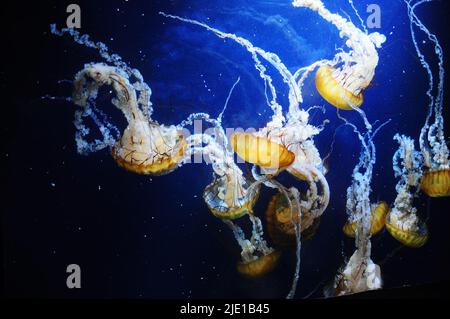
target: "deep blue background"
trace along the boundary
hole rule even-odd
[[[204,188],[211,180],[211,168],[204,165],[187,165],[166,176],[152,178],[132,174],[118,168],[106,150],[84,157],[77,154],[74,140],[73,105],[62,101],[41,100],[43,95],[68,96],[71,91],[70,83],[57,81],[68,80],[89,61],[101,61],[96,52],[73,43],[68,37],[60,38],[49,34],[49,23],[65,24],[67,0],[43,4],[17,4],[16,8],[4,12],[5,50],[0,84],[6,98],[2,123],[4,149],[6,190],[2,195],[5,202],[2,222],[4,286],[6,294],[11,296],[168,298],[237,297],[283,298],[289,290],[295,263],[293,253],[285,252],[278,268],[264,279],[254,281],[241,278],[234,269],[240,252],[229,230],[209,212],[201,197]],[[310,10],[291,7],[290,1],[78,1],[82,9],[82,32],[90,34],[92,39],[102,41],[140,71],[153,91],[154,119],[166,124],[177,124],[192,112],[203,111],[215,116],[220,112],[229,90],[237,77],[241,77],[224,116],[224,127],[261,127],[271,114],[264,101],[263,84],[246,50],[233,42],[223,40],[200,28],[164,18],[156,13],[162,11],[200,20],[223,31],[234,33],[269,51],[276,52],[292,71],[322,58],[331,58],[343,44],[336,29]],[[391,137],[398,132],[417,138],[425,116],[427,79],[412,45],[405,5],[402,1],[354,1],[363,18],[367,3],[378,3],[382,10],[382,31],[388,39],[379,53],[380,61],[372,87],[366,91],[363,107],[370,120],[393,120],[376,138],[377,154],[372,199],[392,203],[395,197],[392,156],[397,146]],[[337,133],[327,178],[331,187],[332,197],[317,234],[303,246],[301,275],[296,297],[320,296],[325,285],[331,282],[338,268],[353,251],[353,241],[345,238],[341,230],[345,219],[345,192],[361,147],[350,128],[340,128]],[[426,246],[415,250],[402,247],[384,231],[373,239],[373,260],[381,265],[386,288],[449,279],[450,262],[449,198],[427,200],[423,195],[417,202],[420,213],[429,220],[430,240]],[[318,96],[311,76],[304,87],[305,106],[326,105],[326,114],[316,112],[311,121],[319,125],[326,117],[332,121],[315,141],[323,156],[329,151],[334,132],[341,123],[336,117],[334,109]],[[449,38],[445,30],[448,23],[448,4],[438,1],[422,7],[418,12],[426,25],[438,35],[445,52],[449,52]],[[66,266],[73,262],[82,267],[82,290],[66,289]],[[347,1],[324,1],[330,10],[357,20]],[[120,113],[107,103],[109,97],[103,96],[104,109],[120,127],[124,124]],[[262,218],[272,191],[264,189],[255,210]],[[270,69],[282,96],[286,93],[279,77]],[[346,113],[347,117],[360,125],[360,120],[355,113]],[[431,62],[436,65],[431,46],[426,43]],[[282,175],[280,180],[287,183],[293,181]]]

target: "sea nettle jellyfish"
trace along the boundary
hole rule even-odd
[[[111,102],[123,112],[128,124],[121,137],[112,146],[112,156],[118,165],[133,173],[157,175],[167,174],[177,168],[184,155],[186,147],[186,142],[181,133],[173,126],[161,125],[149,118],[148,105],[144,104],[140,107],[140,103],[148,103],[150,91],[140,91],[140,101],[133,86],[129,81],[127,74],[117,67],[98,63],[86,65],[84,69],[75,76],[73,98],[74,103],[84,108],[83,114],[91,113],[90,104],[96,97],[101,86],[107,85],[112,87],[116,96]],[[85,149],[88,145],[81,139],[77,139],[79,148]],[[78,127],[83,126],[81,122],[77,122]],[[83,117],[78,117],[79,121]]]
[[[410,28],[413,42],[417,53],[422,65],[426,71],[429,79],[429,87],[426,93],[429,99],[428,112],[425,123],[421,131],[419,142],[421,151],[423,155],[425,167],[421,181],[421,188],[429,197],[439,197],[450,196],[450,173],[449,152],[445,138],[444,127],[444,119],[442,115],[443,107],[443,103],[444,81],[445,73],[442,48],[436,36],[428,30],[415,13],[415,9],[420,5],[431,0],[413,1],[405,0],[408,10],[408,14],[410,21]],[[438,59],[438,75],[434,74],[421,49],[416,37],[415,28],[419,28],[426,36],[434,46],[434,51]],[[434,115],[434,122],[430,124],[433,113]],[[437,83],[435,86],[434,78],[438,78]]]
[[[372,235],[382,222],[376,222],[377,216],[376,207],[374,215],[372,212],[377,205],[371,205],[370,199],[371,187],[370,186],[373,174],[373,167],[376,161],[376,150],[373,140],[377,133],[387,122],[381,125],[374,131],[372,131],[372,126],[368,121],[366,116],[362,110],[358,110],[359,114],[363,117],[367,132],[362,135],[355,125],[349,122],[338,114],[338,117],[344,121],[346,125],[351,126],[362,144],[362,148],[359,161],[353,170],[352,179],[352,183],[347,190],[347,198],[346,209],[350,226],[355,223],[354,233],[356,250],[347,263],[343,268],[339,270],[334,282],[332,294],[337,296],[362,292],[382,288],[382,281],[380,267],[373,262],[371,258],[371,244],[370,239]],[[386,214],[387,205],[381,204],[378,209],[378,214],[382,216]]]
[[[322,161],[313,141],[313,137],[323,129],[323,125],[316,127],[308,123],[310,109],[302,110],[299,106],[302,101],[301,87],[310,67],[298,70],[294,76],[275,53],[269,52],[255,46],[249,41],[232,33],[226,33],[198,21],[160,12],[163,16],[201,27],[215,34],[220,38],[230,39],[245,48],[251,55],[256,69],[263,80],[266,88],[265,93],[267,104],[273,111],[272,119],[256,133],[241,133],[233,135],[231,139],[231,145],[240,157],[248,162],[258,166],[264,176],[259,176],[254,168],[252,172],[255,180],[269,187],[277,189],[283,193],[289,204],[291,215],[297,214],[297,218],[292,218],[292,224],[295,231],[297,260],[296,269],[291,289],[287,297],[291,299],[294,295],[299,277],[300,265],[301,237],[301,215],[303,210],[311,215],[311,220],[318,218],[325,211],[329,201],[329,186],[324,176],[325,170]],[[289,103],[287,114],[283,114],[283,109],[278,101],[277,92],[281,88],[275,88],[273,80],[260,59],[267,61],[279,73],[289,90],[287,95]],[[298,192],[295,187],[288,190],[275,179],[276,175],[285,170],[292,174],[302,181],[306,181],[310,186],[305,199],[300,199]],[[298,202],[297,206],[302,208],[296,210],[292,197]],[[295,196],[288,196],[289,191]],[[295,81],[297,77],[301,77],[299,81]],[[266,270],[271,267],[261,267]]]
[[[87,35],[81,35],[73,29],[67,29],[57,30],[55,25],[51,25],[52,34],[60,35],[69,34],[78,43],[90,48],[96,49],[105,60],[112,65],[101,63],[86,64],[83,70],[77,73],[74,80],[74,88],[72,96],[72,101],[83,109],[75,111],[76,140],[79,153],[86,154],[110,147],[113,158],[120,166],[132,172],[142,174],[160,175],[169,173],[178,167],[183,158],[186,147],[186,142],[182,135],[175,126],[162,125],[151,119],[153,108],[150,100],[151,94],[151,89],[143,80],[141,73],[136,69],[130,68],[117,54],[110,54],[105,44],[91,41]],[[111,103],[123,112],[128,124],[123,133],[110,123],[105,114],[97,107],[95,102],[100,88],[105,85],[111,86],[115,95]],[[97,126],[103,139],[101,140],[96,139],[92,142],[88,142],[86,138],[90,134],[90,130],[84,123],[84,118],[91,118]]]
[[[396,187],[397,195],[392,209],[386,219],[386,227],[391,235],[400,242],[406,246],[415,248],[423,246],[426,242],[428,238],[428,231],[425,223],[421,221],[417,215],[417,210],[413,205],[414,198],[419,188],[419,184],[422,173],[422,157],[421,153],[415,150],[414,141],[408,137],[398,134],[393,138],[399,142],[399,148],[395,153],[393,159],[393,166],[395,177],[400,178]]]
[[[266,213],[267,230],[270,238],[276,247],[290,247],[296,245],[296,228],[295,226],[299,224],[298,220],[300,215],[298,211],[300,208],[297,204],[294,198],[286,198],[282,192],[277,192],[271,199],[267,208]],[[314,236],[320,224],[320,218],[314,218],[312,214],[309,211],[305,210],[301,214],[301,225],[300,229],[303,241],[310,239]],[[289,189],[288,196],[292,196],[292,190]],[[289,205],[290,201],[292,204],[292,209]]]
[[[326,63],[322,63],[316,74],[315,82],[317,90],[324,99],[337,108],[345,110],[350,110],[360,106],[363,102],[363,92],[370,84],[374,76],[376,67],[379,61],[377,50],[386,40],[385,36],[377,32],[374,32],[369,34],[359,29],[350,21],[337,14],[330,12],[320,0],[294,0],[292,4],[296,7],[306,7],[317,12],[322,18],[338,27],[340,38],[347,38],[345,45],[350,48],[350,52],[341,51],[335,56],[334,60]]]

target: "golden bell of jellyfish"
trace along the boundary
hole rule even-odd
[[[337,108],[344,110],[353,110],[349,103],[355,107],[359,107],[363,102],[363,96],[362,92],[357,95],[355,95],[350,91],[341,86],[335,79],[332,73],[337,71],[333,68],[326,65],[322,65],[318,70],[316,74],[315,81],[316,87],[321,96],[328,102]]]
[[[441,170],[431,170],[424,173],[421,180],[421,188],[428,196],[433,197],[443,197],[450,196],[450,169],[445,169]]]
[[[270,272],[275,268],[278,263],[279,259],[281,255],[281,252],[276,250],[268,254],[261,256],[254,260],[247,262],[238,262],[237,267],[237,271],[242,275],[248,278],[258,278],[262,277]]]
[[[266,213],[267,230],[272,242],[277,246],[283,246],[281,247],[296,245],[296,240],[295,227],[293,223],[298,224],[298,207],[293,200],[294,209],[291,216],[291,209],[285,197],[282,193],[277,193],[270,200]],[[301,230],[302,240],[309,240],[315,233],[320,223],[320,218],[314,219],[307,213],[302,214]]]
[[[292,164],[295,158],[295,154],[289,151],[287,148],[280,144],[273,142],[266,138],[256,136],[250,133],[234,133],[230,138],[231,145],[234,151],[243,159],[247,162],[257,165],[264,168],[271,168],[278,169],[287,167]]]
[[[157,175],[161,175],[169,173],[177,168],[184,155],[187,145],[186,141],[182,135],[175,127],[169,127],[152,123],[145,120],[134,120],[129,123],[122,136],[115,144],[112,149],[112,156],[119,166],[129,171],[140,174]]]
[[[387,203],[381,201],[371,213],[371,226],[370,235],[372,236],[376,234],[382,230],[386,223],[386,217],[389,211],[389,207]],[[355,234],[357,227],[357,221],[350,223],[346,223],[343,228],[343,231],[348,237],[355,238]]]
[[[253,207],[259,195],[259,186],[251,187],[246,180],[242,185],[233,179],[233,175],[228,176],[224,174],[224,176],[216,179],[209,185],[205,189],[203,195],[204,200],[212,214],[218,218],[231,220],[239,218],[248,213],[253,213]]]
[[[411,248],[419,248],[425,245],[428,239],[428,230],[425,223],[421,223],[418,230],[413,230],[403,229],[397,225],[389,222],[389,218],[387,218],[386,227],[389,233],[397,240],[404,245]]]

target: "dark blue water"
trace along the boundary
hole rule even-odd
[[[61,38],[49,34],[49,23],[64,26],[68,1],[34,5],[27,10],[14,9],[7,38],[12,54],[2,74],[2,86],[8,98],[8,116],[4,118],[5,147],[7,192],[3,225],[5,281],[6,292],[12,296],[161,298],[242,297],[284,298],[289,290],[295,264],[295,253],[286,251],[276,270],[263,279],[251,280],[242,278],[235,270],[239,249],[229,229],[210,214],[201,197],[204,187],[212,181],[211,168],[203,164],[187,165],[166,176],[150,178],[129,173],[117,167],[106,150],[84,157],[77,154],[74,138],[73,113],[75,106],[63,101],[41,100],[44,95],[69,96],[71,91],[69,80],[88,62],[101,60],[94,51],[77,45],[69,37]],[[178,124],[192,112],[206,112],[214,116],[219,115],[231,87],[239,76],[241,80],[232,96],[223,119],[223,127],[262,127],[272,113],[265,103],[264,86],[247,51],[232,41],[225,41],[200,28],[162,17],[159,11],[196,19],[220,30],[242,36],[265,50],[277,53],[291,71],[323,58],[331,58],[343,44],[336,29],[310,10],[291,7],[290,1],[201,1],[112,1],[79,2],[82,9],[82,33],[88,33],[92,39],[105,42],[131,66],[140,70],[153,92],[154,118],[163,124]],[[376,137],[377,159],[372,186],[372,201],[383,200],[392,203],[396,196],[391,157],[398,146],[392,137],[398,132],[417,139],[426,114],[428,78],[421,66],[411,41],[406,7],[403,1],[354,1],[363,18],[367,17],[366,6],[370,3],[380,4],[382,16],[380,32],[388,37],[379,54],[380,60],[372,86],[366,92],[363,107],[371,121],[392,121]],[[337,270],[354,251],[353,241],[344,237],[341,229],[345,221],[345,190],[351,182],[351,172],[358,159],[361,145],[350,128],[344,127],[337,131],[327,179],[331,188],[331,202],[314,237],[303,245],[300,279],[296,297],[321,296],[323,287],[331,282]],[[418,211],[428,222],[431,237],[425,247],[418,249],[402,248],[386,231],[374,237],[372,259],[381,266],[384,286],[388,288],[450,279],[448,271],[450,265],[449,198],[429,199],[422,194],[417,203]],[[334,133],[342,123],[336,116],[335,110],[317,94],[312,76],[304,85],[305,106],[326,105],[325,115],[318,111],[312,115],[312,124],[319,125],[325,118],[331,121],[315,141],[322,155],[328,154]],[[446,3],[438,1],[417,10],[424,23],[440,40],[447,58],[450,46],[446,28],[449,11]],[[73,262],[82,267],[82,290],[67,290],[65,267]],[[330,11],[350,16],[356,25],[358,21],[348,1],[324,1]],[[262,218],[273,190],[263,189],[254,211]],[[124,125],[121,114],[100,97],[105,104],[104,110],[120,128]],[[284,104],[286,100],[281,79],[270,69]],[[430,44],[424,44],[432,65],[437,63]],[[347,118],[362,126],[356,113],[346,113]],[[292,183],[285,175],[279,181]]]

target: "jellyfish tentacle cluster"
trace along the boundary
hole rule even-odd
[[[424,25],[415,12],[415,8],[431,0],[422,0],[418,1],[404,0],[407,6],[410,23],[410,29],[413,43],[422,66],[425,69],[429,79],[429,86],[426,93],[429,100],[428,111],[425,123],[421,131],[419,140],[420,148],[424,158],[424,170],[421,182],[421,189],[428,195],[432,197],[437,197],[450,196],[450,171],[449,152],[445,138],[444,130],[443,107],[444,80],[445,74],[443,55],[443,50],[436,36]],[[429,63],[426,59],[417,39],[415,28],[420,29],[434,46],[434,51],[438,60],[438,74],[436,77]],[[434,113],[434,123],[430,122]]]
[[[413,200],[419,189],[419,183],[422,176],[422,166],[423,158],[421,153],[415,150],[414,144],[414,140],[406,136],[397,134],[393,138],[399,142],[399,148],[395,153],[393,159],[393,164],[395,176],[400,179],[396,187],[397,195],[392,209],[389,213],[386,219],[386,227],[393,237],[406,246],[411,247],[420,247],[424,245],[428,238],[428,231],[426,225],[421,221],[417,215],[417,210],[413,205]]]
[[[379,59],[377,51],[386,40],[385,36],[377,32],[370,33],[364,32],[358,28],[351,22],[337,14],[330,12],[325,6],[321,0],[293,0],[293,7],[306,7],[318,13],[322,18],[336,26],[340,33],[339,34],[341,38],[347,38],[345,45],[350,48],[351,52],[340,51],[330,63],[320,66],[316,74],[316,86],[321,96],[331,104],[340,109],[349,110],[353,109],[349,104],[349,100],[352,105],[359,107],[363,102],[363,92],[370,84],[374,76],[376,67]]]

